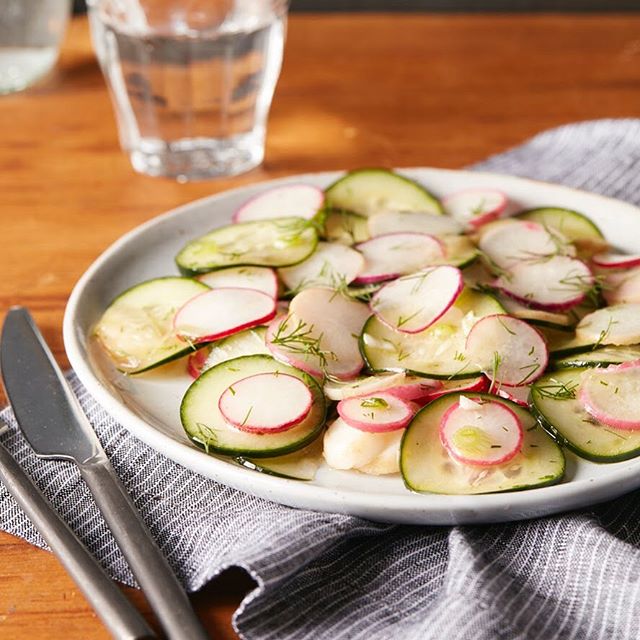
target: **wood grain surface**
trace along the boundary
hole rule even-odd
[[[25,92],[0,98],[0,321],[11,304],[28,305],[61,363],[65,364],[60,328],[66,300],[75,281],[98,255],[124,232],[170,208],[227,188],[287,174],[371,165],[460,167],[517,144],[541,130],[567,122],[601,117],[632,117],[640,115],[640,15],[394,15],[304,14],[291,18],[284,67],[271,112],[266,158],[263,167],[238,178],[187,184],[136,175],[119,149],[111,105],[90,45],[86,20],[77,18],[70,27],[58,68],[45,81]],[[0,640],[94,640],[108,638],[107,633],[52,555],[0,532]],[[192,598],[215,639],[235,638],[230,622],[232,613],[253,583],[240,570],[227,573]],[[126,593],[149,615],[141,593],[127,588]]]

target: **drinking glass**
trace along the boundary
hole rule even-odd
[[[70,11],[70,0],[0,0],[0,94],[9,93],[27,88],[48,72],[56,62]]]
[[[168,176],[183,181],[242,173],[260,164],[263,159],[267,117],[281,66],[286,26],[287,1],[280,0],[88,0],[90,24],[95,49],[112,98],[122,147],[129,154],[134,170],[153,176]]]

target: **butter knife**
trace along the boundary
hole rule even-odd
[[[197,618],[184,591],[142,520],[131,499],[113,469],[78,401],[75,397],[29,313],[24,307],[14,307],[7,313],[0,342],[0,366],[6,392],[19,425],[29,443],[39,457],[47,459],[61,459],[75,462],[105,520],[169,640],[205,640],[209,637]]]

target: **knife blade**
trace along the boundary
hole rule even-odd
[[[42,458],[71,460],[76,463],[99,508],[168,638],[173,639],[205,640],[209,637],[195,615],[185,593],[144,523],[133,502],[114,471],[93,429],[29,313],[24,307],[14,307],[7,313],[0,341],[0,366],[6,392],[21,430],[37,455]]]

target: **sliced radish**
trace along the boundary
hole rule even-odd
[[[366,396],[391,389],[397,385],[402,385],[408,376],[403,372],[385,375],[371,376],[357,379],[350,382],[345,382],[329,381],[325,382],[323,389],[326,396],[331,400],[338,401],[354,397]]]
[[[495,189],[479,188],[473,188],[457,192],[445,197],[442,202],[446,212],[448,213],[462,225],[466,227],[476,228],[499,217],[507,207],[508,199],[504,193]]]
[[[208,358],[211,350],[210,347],[204,347],[199,349],[188,357],[187,362],[187,372],[195,379],[197,379],[205,369]]]
[[[433,391],[424,399],[429,402],[449,393],[474,392],[484,392],[488,391],[490,384],[488,378],[483,375],[475,378],[471,378],[459,381],[447,381],[443,382],[441,388]]]
[[[240,430],[260,434],[279,433],[295,426],[303,420],[310,412],[313,400],[311,391],[300,378],[291,375],[276,372],[253,375],[236,382],[225,390],[219,398],[218,407],[222,415],[227,422]]]
[[[337,406],[338,415],[349,425],[363,431],[377,433],[397,430],[406,427],[416,411],[405,401],[393,395],[386,393],[380,393],[375,395],[341,400]]]
[[[406,333],[417,333],[426,329],[439,319],[454,303],[463,288],[463,278],[459,269],[449,266],[439,266],[425,269],[416,273],[402,277],[384,286],[373,296],[370,305],[373,312],[387,327]]]
[[[303,184],[293,184],[270,189],[257,195],[246,202],[234,213],[233,218],[234,223],[275,218],[296,217],[307,219],[312,219],[324,204],[324,192],[315,186]]]
[[[356,377],[364,366],[358,343],[361,330],[370,313],[366,304],[346,298],[331,289],[319,288],[310,288],[302,291],[291,300],[289,316],[271,324],[267,333],[267,344],[274,356],[302,369],[317,377],[324,374],[343,380],[351,380]]]
[[[640,392],[640,361],[636,360],[619,365],[611,366],[604,369],[588,369],[582,376],[578,396],[586,411],[601,422],[616,428],[626,430],[640,430],[640,413],[638,409],[638,399]]]
[[[330,424],[325,434],[323,455],[328,465],[336,469],[355,469],[371,474],[380,475],[399,472],[399,461],[400,443],[404,430],[376,433],[361,431],[350,426],[340,418]]]
[[[365,259],[361,253],[345,245],[333,243],[319,242],[313,254],[304,261],[293,266],[280,269],[278,273],[288,289],[292,291],[296,291],[313,286],[320,286],[337,287],[352,282],[363,269],[365,264]]]
[[[595,266],[606,269],[614,269],[635,267],[640,265],[640,254],[624,254],[612,252],[598,253],[592,257],[592,261]]]
[[[410,211],[394,212],[378,213],[368,218],[368,226],[371,237],[375,237],[399,232],[424,233],[436,236],[459,234],[463,232],[463,227],[452,217],[439,214]]]
[[[439,380],[424,378],[416,376],[406,376],[405,381],[388,389],[387,393],[407,401],[415,401],[420,405],[432,397],[433,393],[443,388],[443,382]]]
[[[443,244],[434,236],[420,233],[392,233],[382,235],[357,245],[356,247],[365,257],[365,267],[354,282],[358,284],[365,284],[386,281],[416,271],[444,258],[445,252]]]
[[[502,464],[510,460],[521,451],[523,436],[523,429],[521,421],[513,411],[500,402],[470,399],[462,395],[459,401],[451,406],[442,417],[440,425],[440,439],[442,444],[454,459],[464,464],[479,466],[492,466]]]
[[[594,278],[589,268],[584,262],[567,256],[556,255],[545,259],[524,262],[512,266],[507,273],[500,275],[495,282],[495,286],[508,295],[528,305],[547,310],[566,310],[582,302],[594,285]]]
[[[261,291],[238,288],[220,288],[207,291],[194,297],[179,309],[174,318],[174,331],[179,337],[194,343],[209,342],[260,324],[269,320],[275,315],[276,305],[273,298]]]
[[[631,345],[640,343],[640,303],[625,303],[599,309],[583,317],[576,327],[576,338],[599,345]]]
[[[547,323],[567,327],[575,325],[575,320],[570,313],[555,312],[539,309],[534,309],[519,301],[508,296],[500,296],[499,301],[507,312],[515,317],[532,322]]]
[[[530,392],[530,386],[517,386],[501,385],[495,390],[497,395],[524,407],[528,407],[528,400]]]
[[[535,329],[522,320],[501,313],[484,317],[476,322],[467,336],[466,349],[469,358],[478,365],[489,378],[495,383],[519,386],[531,383],[543,374],[548,362],[548,349],[542,335]]]
[[[276,274],[273,269],[265,267],[243,266],[226,268],[200,275],[197,279],[201,282],[212,288],[246,288],[261,291],[274,298],[277,298],[278,292],[278,283]]]
[[[604,280],[603,287],[603,295],[608,304],[612,305],[622,303],[640,303],[640,267],[635,267],[621,272],[607,273]]]
[[[559,255],[575,256],[575,248],[558,231],[548,229],[535,222],[516,220],[510,221],[506,224],[501,221],[490,228],[480,236],[479,246],[492,264],[499,269],[508,269],[524,261],[539,261],[550,256]]]

